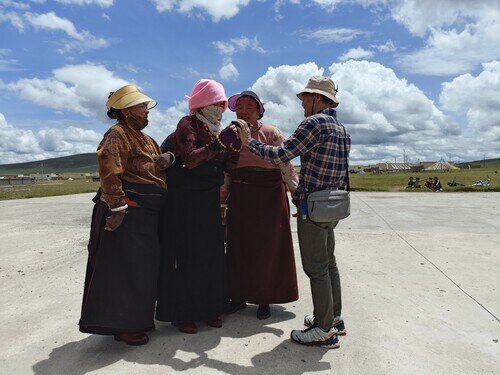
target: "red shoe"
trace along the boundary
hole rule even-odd
[[[180,322],[176,323],[172,323],[179,331],[185,333],[189,334],[193,334],[197,333],[197,327],[195,323],[193,322]]]
[[[208,325],[211,327],[217,328],[221,328],[222,326],[222,318],[219,317],[211,320],[207,320],[206,323]]]
[[[113,336],[116,341],[122,341],[129,345],[137,346],[146,344],[149,340],[149,338],[145,333],[141,332],[137,333],[125,333]]]

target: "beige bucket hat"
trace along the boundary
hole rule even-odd
[[[127,108],[143,103],[151,103],[148,105],[148,109],[152,109],[157,105],[156,101],[144,94],[139,91],[136,86],[132,84],[129,84],[122,87],[113,93],[109,98],[106,104],[108,111],[112,108],[117,109],[122,109]]]
[[[297,97],[302,100],[302,94],[307,93],[315,93],[323,95],[328,98],[332,100],[334,103],[339,104],[339,102],[336,96],[337,91],[338,91],[335,87],[334,82],[330,78],[322,76],[312,76],[309,80],[305,88],[301,92],[297,94]]]

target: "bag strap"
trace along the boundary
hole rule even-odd
[[[350,191],[350,186],[349,173],[348,166],[347,147],[347,140],[346,142],[347,137],[346,130],[344,125],[339,123],[343,128],[344,132],[344,149],[346,153],[345,163],[346,167],[346,171],[347,187],[347,191]]]

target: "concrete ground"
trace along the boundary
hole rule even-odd
[[[183,371],[195,374],[500,374],[500,219],[500,193],[353,193],[352,198],[352,216],[340,223],[336,230],[337,247],[336,252],[343,283],[344,315],[349,335],[341,338],[341,348],[337,350],[303,347],[290,343],[289,330],[301,328],[303,315],[312,311],[308,279],[302,270],[296,241],[296,250],[301,299],[294,303],[273,307],[273,316],[264,322],[255,319],[256,307],[252,306],[226,318],[220,330],[202,325],[198,335],[184,335],[168,324],[160,323],[150,336],[150,344],[140,347],[129,347],[108,337],[81,334],[77,328],[83,285],[92,194],[0,202],[0,374],[171,374]]]

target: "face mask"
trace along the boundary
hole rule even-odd
[[[137,130],[141,130],[145,128],[148,124],[148,120],[147,116],[143,117],[141,117],[131,114],[127,119],[130,125],[132,125],[133,128]]]
[[[202,114],[210,123],[215,125],[219,123],[222,117],[222,113],[224,112],[224,108],[218,106],[212,105],[210,105],[200,110]]]

